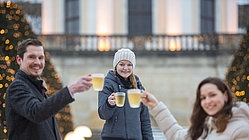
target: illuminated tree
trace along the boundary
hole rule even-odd
[[[45,65],[44,72],[42,75],[42,77],[46,82],[48,90],[47,92],[48,96],[50,96],[52,95],[62,88],[61,80],[59,75],[55,70],[54,66],[51,64],[50,59],[50,55],[47,51],[45,54],[46,61]],[[63,137],[69,132],[73,130],[73,119],[71,115],[71,111],[69,105],[65,106],[60,112],[56,114],[57,123],[62,136]]]
[[[234,92],[238,101],[243,101],[247,103],[249,103],[249,26],[247,27],[247,31],[246,33],[241,41],[240,45],[237,50],[233,57],[234,57],[233,61],[232,61],[231,65],[228,70],[226,79],[228,84],[232,91],[233,92]]]
[[[18,43],[23,40],[29,38],[36,38],[36,37],[29,24],[26,19],[25,15],[18,5],[14,3],[8,2],[6,3],[0,2],[0,61],[0,140],[7,139],[7,132],[5,110],[5,106],[6,90],[10,83],[14,80],[14,76],[16,73],[19,67],[17,64],[15,59]],[[48,52],[46,52],[46,63],[42,77],[46,81],[48,88],[48,95],[50,96],[57,92],[58,90],[62,88],[61,80],[60,79],[59,74],[55,71],[54,67],[50,62],[50,56]],[[69,105],[64,108],[58,113],[56,115],[58,125],[62,136],[64,137],[68,132],[73,130],[73,125],[72,121],[73,121],[70,111]]]
[[[6,125],[6,119],[4,108],[5,110],[5,102],[6,92],[5,94],[6,86],[8,86],[10,84],[14,77],[13,70],[9,68],[5,60],[7,58],[3,57],[5,56],[1,48],[0,51],[0,132],[0,140],[7,139],[7,135],[6,134],[7,130]]]

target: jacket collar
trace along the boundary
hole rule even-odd
[[[46,95],[44,95],[47,90],[47,87],[45,81],[39,77],[40,78],[35,78],[31,76],[26,74],[26,73],[19,69],[17,75],[21,75],[20,76],[25,78],[33,84],[41,93],[41,96],[42,94],[45,98]]]

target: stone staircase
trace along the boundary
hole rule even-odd
[[[155,140],[167,140],[163,133],[158,127],[154,126],[152,128],[154,139]]]

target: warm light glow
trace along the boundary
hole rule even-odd
[[[169,49],[171,51],[176,51],[176,44],[174,40],[170,40],[169,44],[170,42]]]
[[[96,26],[97,35],[108,35],[112,34],[113,26],[113,1],[111,0],[97,0],[97,20],[96,24],[97,28]]]
[[[174,7],[179,7],[180,4],[181,6],[181,1],[175,0],[177,1],[171,0],[166,2],[168,3],[167,4],[165,9],[167,9],[166,16],[166,22],[167,20],[166,29],[166,34],[171,35],[181,35],[183,31],[183,26],[184,22],[182,21],[183,13],[182,8],[176,8]]]
[[[181,42],[179,38],[173,38],[175,39],[170,39],[169,44],[169,50],[172,51],[180,51],[182,48]]]
[[[5,56],[5,59],[6,61],[9,60],[9,56]]]
[[[50,34],[59,33],[63,33],[63,27],[64,25],[63,20],[64,16],[59,16],[63,10],[63,1],[58,1],[42,0],[42,34]]]
[[[3,33],[5,32],[3,28],[1,31],[0,29],[0,34],[5,34]]]
[[[226,9],[226,15],[220,18],[224,18],[223,20],[227,21],[225,22],[224,22],[222,26],[225,27],[221,32],[225,32],[226,31],[230,34],[237,34],[238,32],[238,7],[234,6],[237,2],[234,0],[229,0],[231,1],[226,1],[226,2],[225,6],[228,7],[224,9]]]
[[[9,44],[10,42],[10,40],[8,38],[5,42],[5,44]]]
[[[8,0],[6,7],[9,8],[10,8],[10,6],[11,2],[9,1]]]
[[[177,39],[176,40],[176,50],[179,51],[182,49],[181,42],[179,38]]]
[[[245,91],[244,90],[242,91],[236,91],[235,95],[236,93],[236,96],[244,96],[245,95]]]
[[[110,42],[106,40],[100,39],[98,42],[98,50],[101,51],[109,51],[110,49]]]
[[[65,140],[85,140],[85,138],[84,137],[80,137],[73,132],[68,132],[70,133],[67,133],[64,139]]]
[[[66,140],[85,140],[85,138],[89,138],[92,137],[92,132],[90,128],[86,126],[79,126],[75,128],[74,131],[72,131],[66,134],[65,138],[63,139]]]
[[[88,138],[92,137],[92,132],[90,128],[86,126],[79,126],[75,128],[74,132],[76,135],[81,137]]]

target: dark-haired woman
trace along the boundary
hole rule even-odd
[[[167,139],[172,140],[249,140],[249,108],[247,104],[243,102],[233,102],[233,95],[225,83],[221,79],[217,78],[210,77],[203,80],[199,85],[197,89],[195,102],[193,110],[190,121],[191,123],[190,128],[186,129],[179,125],[176,120],[165,105],[157,100],[153,95],[143,90],[142,98],[142,102],[146,105],[150,107],[150,112],[157,122],[160,128],[164,133]]]

